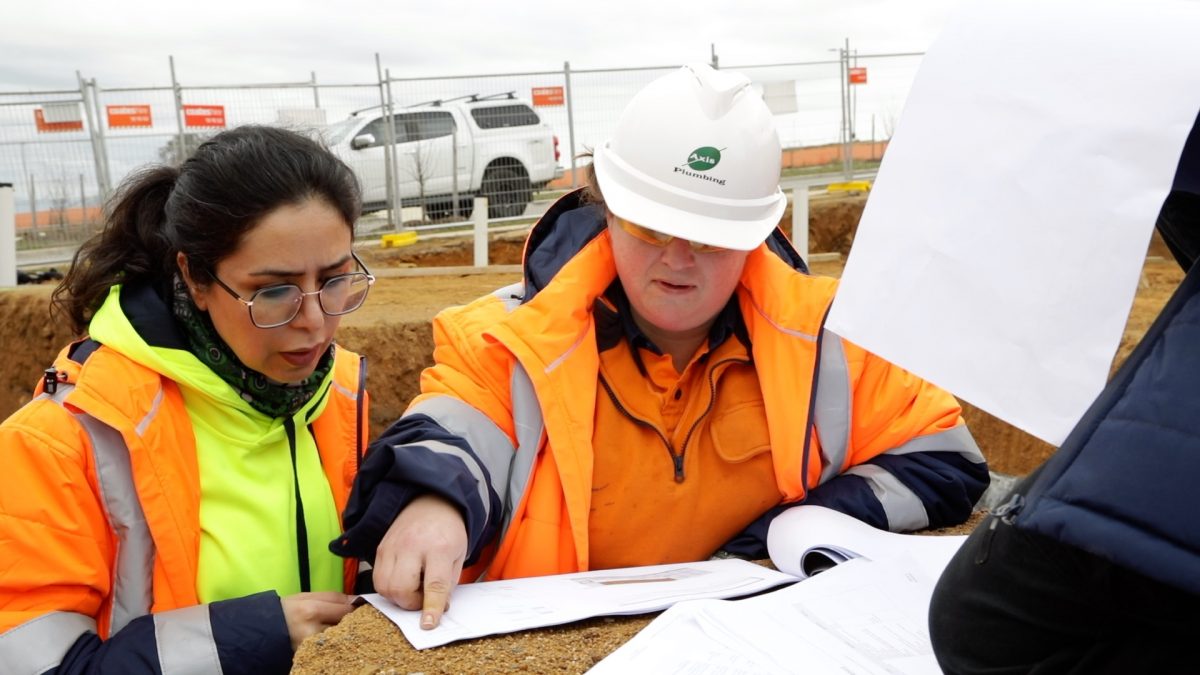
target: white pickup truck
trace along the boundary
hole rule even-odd
[[[403,206],[422,205],[428,218],[442,218],[453,214],[453,194],[459,197],[459,216],[470,215],[472,198],[477,195],[488,197],[490,218],[522,216],[534,192],[562,173],[558,138],[530,106],[509,93],[491,97],[470,96],[455,100],[435,101],[399,109],[393,113],[399,197]],[[377,107],[326,127],[326,143],[354,170],[360,181],[365,211],[385,207],[387,197],[385,149],[387,139],[385,118]],[[456,159],[457,171],[450,170]]]

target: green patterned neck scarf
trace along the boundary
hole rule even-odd
[[[173,312],[187,339],[191,353],[238,392],[242,399],[257,411],[274,418],[290,416],[303,407],[316,393],[333,366],[333,345],[324,353],[312,375],[299,383],[284,383],[275,381],[243,364],[217,332],[208,314],[195,305],[182,279],[176,276],[173,287]]]

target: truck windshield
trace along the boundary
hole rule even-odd
[[[357,117],[352,117],[327,126],[322,133],[327,144],[331,146],[337,145],[343,141],[349,133],[361,123],[362,119]]]

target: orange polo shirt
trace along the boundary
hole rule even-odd
[[[658,352],[631,323],[609,315],[608,319],[625,325],[608,330],[620,336],[601,345],[594,436],[593,496],[589,522],[590,566],[594,569],[704,560],[782,498],[776,483],[764,405],[757,374],[743,338],[734,334],[741,321],[735,301],[719,316],[708,341],[700,347],[682,373],[676,371],[670,356]],[[616,307],[627,309],[627,301],[618,293]]]

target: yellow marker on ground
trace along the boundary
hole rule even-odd
[[[416,242],[419,234],[415,231],[405,231],[403,232],[386,234],[381,236],[380,244],[382,248],[400,247],[410,245]]]
[[[868,192],[871,188],[871,181],[861,180],[863,181],[852,181],[832,183],[827,186],[828,193],[841,192]]]

